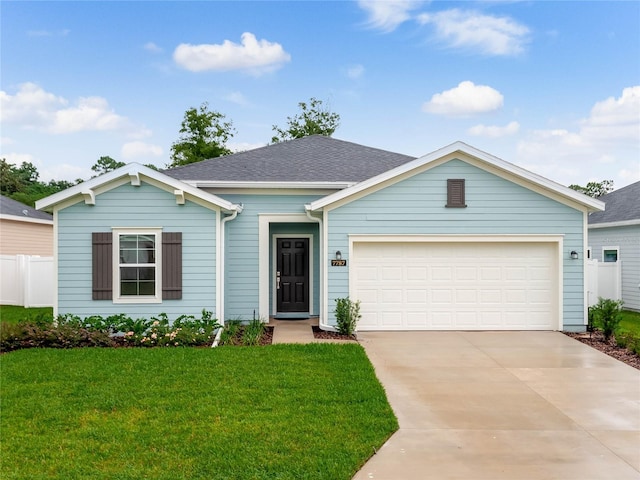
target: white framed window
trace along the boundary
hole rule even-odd
[[[113,303],[162,303],[162,298],[162,233],[161,229],[140,229],[118,228],[113,230]]]
[[[604,246],[602,249],[602,256],[603,262],[617,262],[619,259],[619,246]]]

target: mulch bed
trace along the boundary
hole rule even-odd
[[[357,337],[355,334],[351,335],[344,335],[337,332],[330,331],[326,331],[321,329],[317,326],[312,326],[314,338],[318,339],[335,340],[348,340],[357,341]]]
[[[618,346],[612,337],[608,342],[605,342],[603,334],[599,330],[591,333],[580,333],[564,332],[565,334],[606,354],[628,365],[640,370],[640,357],[626,348]]]
[[[272,344],[274,327],[272,326],[265,326],[258,345],[263,346]],[[231,346],[242,346],[242,336],[244,332],[244,327],[240,327],[237,332],[234,338],[224,345]]]

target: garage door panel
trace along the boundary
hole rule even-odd
[[[557,329],[558,296],[557,243],[427,243],[389,243],[364,242],[354,244],[351,265],[353,283],[351,293],[352,298],[361,300],[362,319],[357,328],[364,330],[387,329]]]

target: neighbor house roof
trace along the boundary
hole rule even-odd
[[[42,210],[53,211],[54,207],[58,205],[66,206],[83,201],[87,204],[95,204],[97,195],[116,187],[128,183],[137,187],[143,182],[151,184],[175,195],[177,204],[184,204],[187,199],[208,207],[215,207],[227,211],[242,211],[242,207],[227,201],[215,195],[206,192],[142,165],[135,163],[131,163],[122,167],[74,186],[36,202],[36,208]]]
[[[619,226],[636,224],[640,224],[640,181],[634,183],[614,191],[598,198],[606,204],[606,210],[601,212],[596,212],[589,215],[588,223],[589,227],[600,228],[611,226]]]
[[[38,223],[53,223],[53,219],[52,215],[37,210],[25,204],[4,196],[0,196],[0,218]]]
[[[385,172],[416,158],[400,154],[320,135],[313,135],[297,139],[278,143],[247,151],[207,160],[167,170],[162,173],[200,187],[226,185],[238,186],[255,184],[279,186],[283,184],[323,185],[329,186],[334,183],[336,188],[343,188]]]
[[[436,166],[455,158],[459,158],[473,165],[531,189],[549,197],[575,207],[583,208],[589,211],[604,210],[604,204],[598,200],[573,190],[473,147],[463,142],[458,141],[445,147],[354,185],[319,199],[305,206],[308,211],[322,210],[326,207],[331,208],[356,198],[363,194],[374,191],[384,185]]]

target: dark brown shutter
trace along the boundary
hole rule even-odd
[[[162,299],[182,299],[182,232],[162,232]]]
[[[466,207],[465,200],[465,179],[447,179],[447,207]]]
[[[94,232],[92,235],[92,298],[95,300],[108,300],[112,299],[112,276],[113,272],[112,255],[112,233]]]

